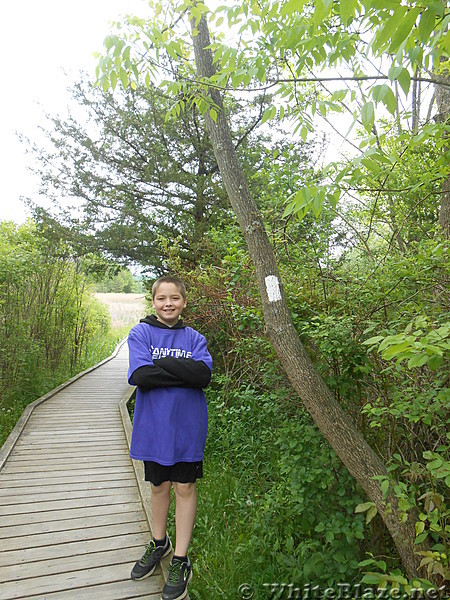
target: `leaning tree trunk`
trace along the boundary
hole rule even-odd
[[[386,504],[383,500],[380,484],[374,477],[388,475],[384,464],[363,438],[349,416],[345,413],[313,366],[302,345],[290,317],[274,253],[266,232],[260,212],[250,194],[233,145],[230,129],[223,107],[221,93],[210,87],[209,93],[212,100],[218,108],[216,122],[206,115],[206,124],[220,172],[229,198],[248,246],[249,252],[254,264],[261,297],[267,334],[291,383],[319,428],[349,471],[364,489],[372,502],[374,502],[394,541],[408,576],[417,578],[419,559],[414,551],[415,529],[414,524],[415,520],[411,512],[405,524],[401,521],[396,499],[392,494],[388,499],[391,505],[390,510],[386,510]],[[196,65],[199,76],[207,78],[213,75],[215,71],[213,63],[207,22],[204,18],[198,23],[191,22]]]

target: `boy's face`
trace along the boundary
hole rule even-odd
[[[162,282],[157,289],[152,303],[157,315],[157,319],[168,326],[172,326],[176,324],[183,310],[186,306],[186,302],[177,286],[173,283]]]

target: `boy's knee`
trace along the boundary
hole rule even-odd
[[[151,485],[152,494],[158,495],[159,494],[165,494],[170,493],[171,486],[171,482],[170,481],[166,481],[157,486],[156,486],[152,484]]]
[[[173,482],[173,486],[174,490],[176,496],[185,497],[190,497],[196,494],[196,483],[185,483]]]

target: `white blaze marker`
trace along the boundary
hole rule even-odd
[[[278,277],[271,275],[265,278],[266,291],[268,296],[269,302],[274,302],[278,301],[282,299]]]

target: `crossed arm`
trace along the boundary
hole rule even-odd
[[[206,387],[209,383],[211,379],[211,372],[207,365],[202,361],[197,361],[191,358],[177,358],[168,356],[164,358],[154,360],[154,365],[147,365],[140,367],[133,372],[133,378],[138,387],[148,390],[160,387],[179,387],[202,388]]]

